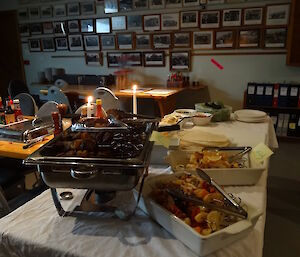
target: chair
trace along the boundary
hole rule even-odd
[[[48,90],[48,97],[47,97],[49,101],[54,101],[59,104],[66,104],[68,107],[69,112],[72,113],[72,109],[68,98],[67,97],[61,90],[61,89],[55,86],[51,86]]]
[[[38,111],[36,117],[37,115],[37,118],[49,117],[50,116],[51,118],[51,113],[54,112],[58,112],[58,103],[54,101],[49,101],[47,102],[43,105],[41,107]]]
[[[107,88],[103,87],[99,87],[94,90],[94,98],[96,99],[101,98],[102,100],[102,106],[105,110],[114,109],[120,109],[120,105],[119,100],[111,90]]]
[[[19,93],[21,94],[17,94],[13,99],[19,99],[20,103],[20,105],[23,115],[28,116],[35,116],[35,115],[37,112],[38,108],[34,99],[30,94],[26,93]]]

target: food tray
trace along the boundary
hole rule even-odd
[[[149,196],[152,190],[157,183],[166,182],[171,180],[178,176],[183,174],[183,172],[169,175],[159,175],[154,177],[150,177],[146,179],[143,190],[141,200],[140,198],[139,206],[143,211],[149,215],[170,233],[184,244],[199,256],[204,256],[224,247],[248,235],[248,234],[253,228],[262,212],[256,209],[248,203],[243,203],[247,205],[248,218],[244,220],[241,220],[225,228],[215,232],[207,236],[203,236],[196,232],[188,225],[154,201]],[[135,191],[135,197],[137,200],[137,191]]]
[[[260,165],[255,163],[256,162],[251,162],[249,154],[248,153],[244,155],[245,161],[245,168],[219,168],[203,169],[207,174],[215,180],[218,184],[223,185],[253,185],[257,183],[261,176],[263,172],[266,168],[264,164]],[[168,155],[166,158],[166,160],[169,164],[174,172],[181,172],[186,170],[185,165],[189,163],[190,155],[195,151],[173,150],[168,151]],[[235,154],[244,150],[244,147],[224,148],[214,148],[221,152],[225,152],[230,155]]]

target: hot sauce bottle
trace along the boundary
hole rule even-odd
[[[5,116],[5,120],[6,124],[9,124],[15,122],[15,115],[13,109],[12,111],[11,103],[9,99],[7,99],[6,102]]]
[[[19,99],[14,99],[16,100],[13,100],[14,107],[15,119],[17,121],[22,121],[23,119],[23,115],[20,107],[20,103]]]
[[[96,99],[96,117],[99,118],[104,118],[103,112],[102,109],[102,100],[100,99]]]

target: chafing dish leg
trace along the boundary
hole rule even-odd
[[[69,216],[70,214],[70,212],[66,211],[63,209],[58,197],[57,190],[55,188],[51,188],[51,192],[54,203],[56,208],[59,215],[60,216]]]

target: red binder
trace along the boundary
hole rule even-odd
[[[274,88],[273,101],[273,105],[271,106],[276,107],[278,106],[278,102],[279,88],[279,84],[274,84]],[[299,100],[300,102],[300,99]]]

